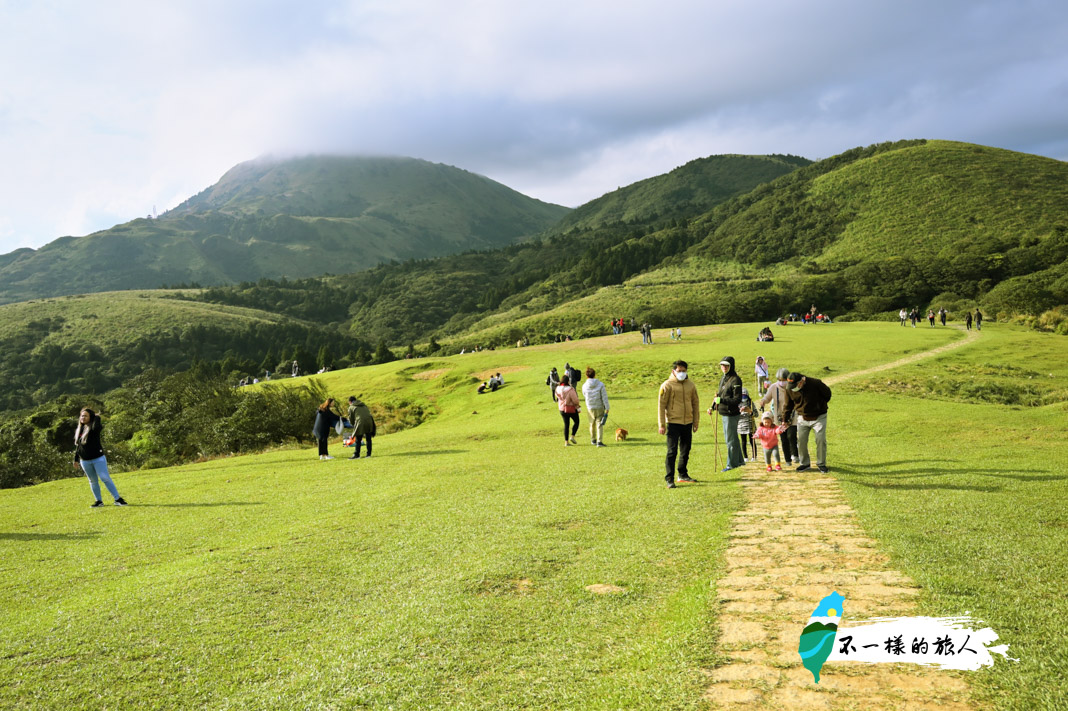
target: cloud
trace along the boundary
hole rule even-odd
[[[0,148],[8,168],[0,178],[4,225],[0,251],[100,228],[170,206],[206,187],[235,163],[266,153],[336,152],[410,155],[478,171],[538,198],[574,205],[712,152],[791,153],[821,158],[858,145],[913,136],[967,140],[1063,158],[1068,154],[1068,51],[1066,15],[1055,2],[915,2],[773,1],[757,4],[672,0],[632,3],[553,1],[524,5],[485,0],[360,2],[120,2],[5,5],[0,31],[0,63],[17,68],[0,82]]]

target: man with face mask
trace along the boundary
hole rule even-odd
[[[665,478],[668,488],[676,488],[675,479],[675,465],[678,458],[678,482],[694,482],[688,475],[688,461],[692,440],[692,435],[697,432],[700,420],[699,400],[696,387],[687,374],[688,366],[685,361],[678,360],[673,363],[672,370],[667,380],[660,386],[658,400],[658,433],[667,437],[666,473]]]
[[[787,393],[788,397],[783,419],[788,422],[796,410],[797,414],[797,447],[800,457],[800,464],[795,470],[801,472],[811,469],[811,463],[808,444],[810,432],[814,432],[816,437],[816,464],[819,470],[825,474],[828,470],[826,463],[826,432],[828,403],[831,398],[831,390],[826,384],[815,378],[807,377],[798,372],[791,372],[787,378]]]

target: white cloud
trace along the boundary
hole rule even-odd
[[[0,66],[16,68],[0,78],[0,197],[0,253],[21,244],[39,245],[63,233],[84,233],[170,206],[208,186],[235,163],[269,152],[388,152],[446,162],[488,175],[539,198],[572,205],[710,153],[792,153],[821,158],[859,144],[913,137],[970,140],[1063,158],[1068,152],[1068,20],[1056,2],[849,2],[841,1],[748,3],[669,0],[635,3],[553,1],[523,5],[486,0],[292,3],[282,0],[0,4]]]

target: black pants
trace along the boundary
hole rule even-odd
[[[328,438],[324,437],[318,439],[318,448],[320,456],[327,456],[328,454],[327,445],[328,447]]]
[[[755,438],[750,432],[745,434],[739,434],[739,441],[740,441],[744,456],[749,457],[757,458],[757,447]],[[751,450],[752,455],[748,454]]]
[[[797,428],[795,424],[787,428],[780,436],[780,441],[782,448],[784,463],[789,463],[795,458],[799,459],[799,455],[797,441]]]
[[[568,428],[568,424],[569,420],[573,420],[572,430],[571,428],[570,438],[574,438],[575,435],[579,427],[579,415],[577,412],[573,413],[568,413],[561,411],[561,415],[563,420],[564,436],[565,441],[569,439]]]
[[[372,436],[368,434],[369,435],[356,435],[355,448],[353,458],[360,458],[360,453],[364,438],[366,438],[367,456],[368,457],[372,456]]]
[[[665,478],[668,483],[674,483],[674,477],[676,461],[678,458],[678,473],[680,478],[688,478],[688,462],[692,441],[693,428],[692,424],[681,425],[683,424],[668,423],[666,430],[667,451],[665,464],[666,472]]]

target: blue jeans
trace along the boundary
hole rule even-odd
[[[727,462],[726,466],[732,468],[739,467],[744,464],[744,460],[741,446],[737,430],[739,415],[732,416],[720,415],[723,426],[726,449]]]
[[[80,460],[80,465],[89,480],[92,492],[96,501],[101,501],[101,493],[99,484],[99,480],[103,481],[108,491],[115,500],[121,498],[114,483],[110,477],[105,456],[101,456],[92,460]]]

